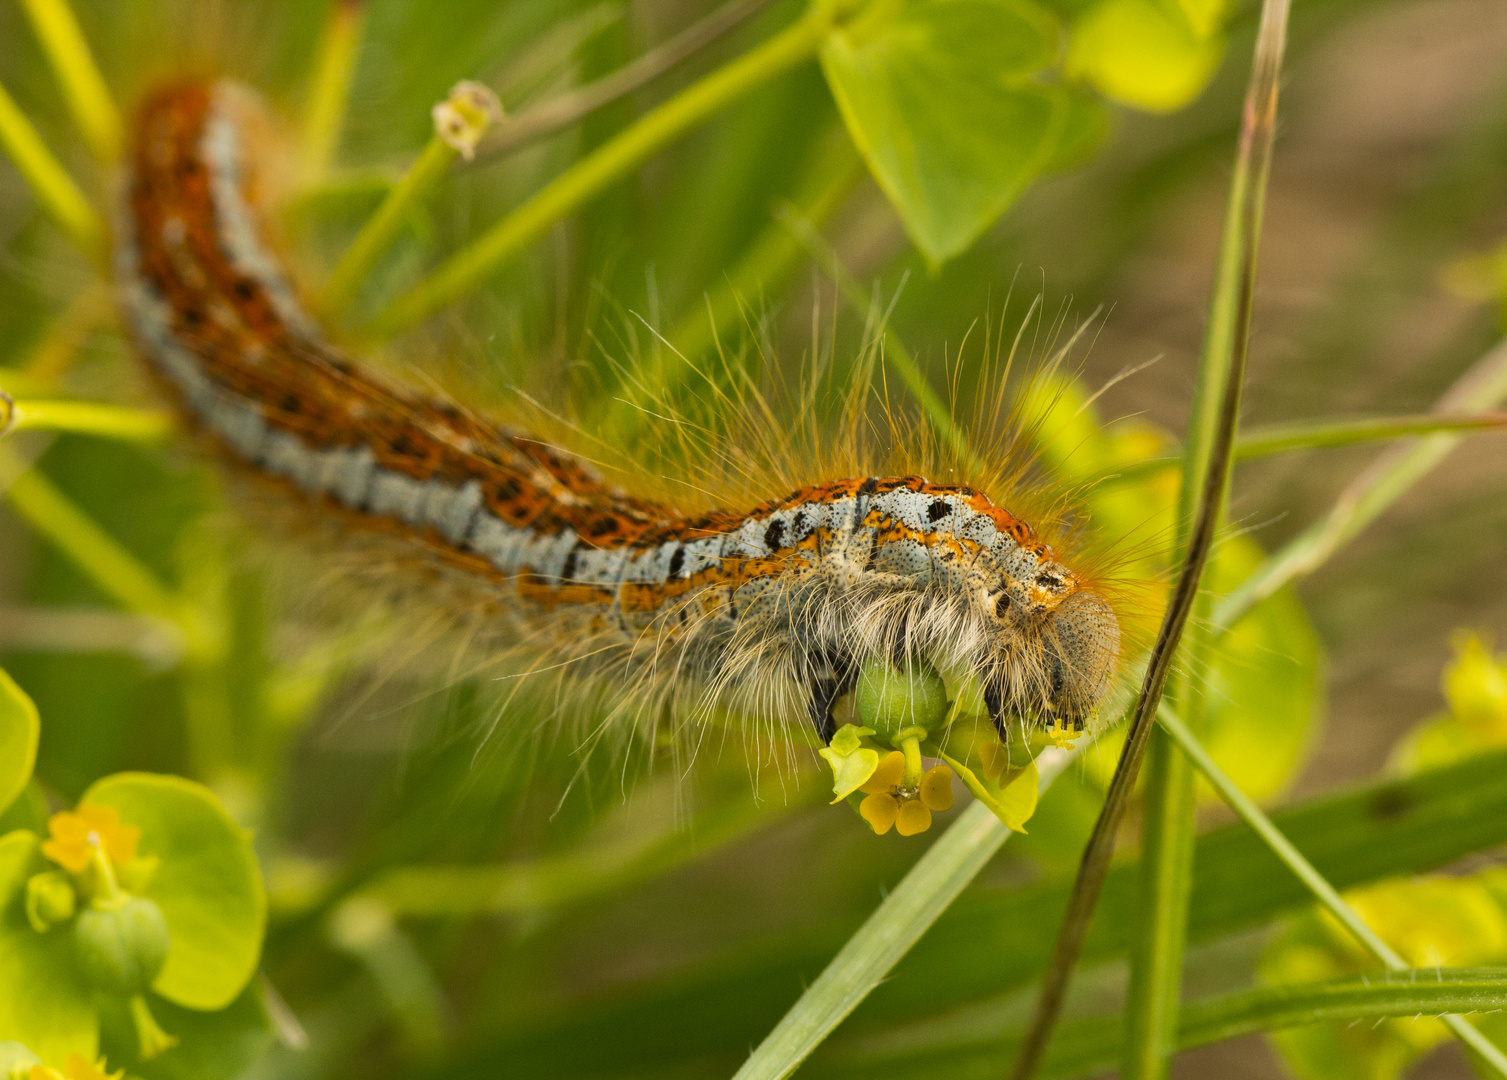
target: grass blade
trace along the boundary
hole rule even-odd
[[[1369,951],[1392,972],[1407,971],[1408,963],[1370,929],[1334,888],[1295,847],[1248,796],[1223,773],[1186,726],[1169,709],[1163,708],[1158,717],[1161,726],[1174,738],[1181,749],[1233,810],[1260,836],[1291,871],[1310,889],[1321,904]],[[1490,1063],[1499,1076],[1507,1077],[1507,1057],[1458,1015],[1449,1015],[1443,1019],[1453,1033]]]
[[[1011,833],[984,804],[975,802],[937,839],[867,921],[856,932],[739,1069],[734,1080],[773,1080],[790,1075],[844,1018],[887,976],[892,968],[985,865]],[[1045,789],[1076,755],[1051,747],[1038,758],[1041,789]]]
[[[1197,452],[1201,430],[1210,430],[1206,462],[1200,471],[1188,470],[1186,477],[1199,476],[1198,501],[1181,566],[1148,665],[1114,777],[1084,854],[1037,1004],[1013,1076],[1025,1080],[1034,1075],[1061,1010],[1068,982],[1079,958],[1108,869],[1114,842],[1132,791],[1182,632],[1191,614],[1222,510],[1228,485],[1248,348],[1258,239],[1275,127],[1277,97],[1288,6],[1286,0],[1265,0],[1242,124],[1228,228],[1236,239],[1222,252],[1214,318],[1222,328],[1213,330],[1200,382],[1220,404],[1206,422],[1197,409],[1189,452]],[[1163,1034],[1176,1010],[1175,989],[1159,984],[1148,989],[1165,1008],[1145,1018],[1131,1041],[1142,1052],[1127,1057],[1127,1062],[1151,1060],[1157,1072],[1164,1057]],[[1155,943],[1161,982],[1175,980],[1180,962],[1182,926],[1177,925]],[[1187,872],[1175,874],[1183,891],[1177,900],[1185,904]],[[1226,279],[1239,285],[1229,291],[1224,287]]]
[[[1353,538],[1455,449],[1465,436],[1456,433],[1440,432],[1397,445],[1384,453],[1346,488],[1329,514],[1269,556],[1242,583],[1216,606],[1212,622],[1218,632],[1228,628],[1260,601],[1294,579],[1316,570],[1338,549]],[[1507,397],[1507,339],[1503,340],[1467,371],[1438,401],[1435,412],[1446,415],[1491,408]]]
[[[1315,420],[1247,429],[1240,434],[1235,447],[1236,463],[1298,451],[1330,448],[1444,432],[1483,432],[1507,428],[1507,413],[1485,411],[1443,415],[1435,413],[1338,420]],[[1177,465],[1178,458],[1144,460],[1125,465],[1098,483],[1097,491],[1137,483]]]

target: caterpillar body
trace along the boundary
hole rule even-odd
[[[258,215],[253,167],[239,121],[241,91],[227,84],[183,83],[154,92],[140,109],[128,165],[114,257],[115,287],[130,337],[184,414],[239,469],[264,477],[287,498],[334,522],[340,535],[388,534],[448,568],[485,613],[488,635],[623,687],[622,701],[640,708],[671,695],[703,702],[734,701],[768,715],[805,714],[825,741],[834,733],[833,707],[871,655],[917,656],[975,674],[996,725],[1020,715],[1080,728],[1110,685],[1119,650],[1119,623],[1100,590],[1062,563],[1030,527],[976,489],[905,476],[861,476],[812,484],[747,509],[691,514],[617,489],[576,456],[453,404],[409,392],[365,370],[330,343],[273,253]]]

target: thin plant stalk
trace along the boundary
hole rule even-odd
[[[320,297],[320,306],[327,318],[336,316],[349,305],[380,255],[387,249],[416,205],[429,194],[459,157],[470,157],[483,133],[501,117],[501,107],[491,89],[476,82],[460,82],[433,112],[435,133],[403,178],[392,188],[339,261]]]
[[[351,86],[365,30],[367,11],[365,0],[332,0],[313,67],[309,91],[309,104],[304,118],[302,137],[303,150],[302,161],[307,180],[316,181],[327,173],[337,151],[348,105]]]
[[[343,254],[319,296],[317,305],[327,318],[336,318],[348,307],[378,258],[390,245],[416,205],[429,193],[455,162],[458,152],[439,136],[434,135],[400,181],[392,188]]]
[[[741,24],[754,13],[767,4],[768,0],[730,0],[699,21],[608,75],[586,85],[521,111],[505,119],[479,147],[476,158],[478,162],[493,160],[581,121],[591,114],[646,86]]]
[[[1295,847],[1254,802],[1216,764],[1188,727],[1172,710],[1164,705],[1158,712],[1158,723],[1176,743],[1179,748],[1237,815],[1257,833],[1279,859],[1306,885],[1316,898],[1356,940],[1392,972],[1407,972],[1411,966],[1370,928],[1340,894]],[[1453,1033],[1491,1065],[1498,1075],[1507,1078],[1507,1056],[1461,1016],[1447,1015],[1442,1018]]]
[[[22,0],[22,4],[58,81],[75,123],[94,157],[101,162],[112,163],[119,156],[122,140],[120,115],[96,64],[83,34],[66,0]]]
[[[18,515],[65,553],[101,590],[137,614],[155,616],[183,626],[184,606],[156,576],[35,469],[25,469],[13,478],[4,495]],[[10,474],[15,466],[9,451],[0,447],[0,473]]]
[[[1235,446],[1235,461],[1239,463],[1298,451],[1333,448],[1441,432],[1477,433],[1507,429],[1507,412],[1481,411],[1444,415],[1432,413],[1337,420],[1303,421],[1248,429],[1242,432]],[[1098,484],[1099,488],[1136,483],[1178,465],[1178,459],[1147,459],[1124,466]]]
[[[82,434],[131,442],[158,442],[173,431],[173,420],[167,413],[81,401],[17,400],[7,406],[3,391],[0,391],[0,437],[22,430],[41,430]]]
[[[1018,1080],[1034,1076],[1060,1014],[1067,987],[1081,951],[1108,869],[1118,831],[1130,798],[1180,638],[1194,606],[1228,487],[1247,357],[1256,268],[1255,254],[1275,127],[1277,96],[1288,6],[1286,0],[1267,0],[1263,5],[1236,166],[1236,184],[1245,179],[1244,196],[1236,208],[1241,240],[1232,327],[1223,356],[1216,358],[1224,374],[1207,385],[1221,387],[1207,461],[1201,475],[1197,507],[1182,562],[1160,629],[1149,656],[1145,678],[1129,724],[1124,747],[1102,809],[1086,847],[1031,1022],[1012,1075]]]
[[[1195,840],[1196,783],[1191,765],[1164,734],[1154,728],[1148,733],[1139,902],[1130,945],[1130,972],[1120,1073],[1128,1080],[1162,1080],[1176,1049],[1189,900],[1191,894]],[[1182,474],[1176,519],[1179,529],[1177,552],[1186,552],[1199,493],[1197,480],[1205,475],[1213,453],[1221,399],[1225,397],[1231,368],[1227,360],[1249,332],[1250,284],[1254,277],[1271,146],[1270,136],[1257,146],[1251,135],[1253,116],[1275,113],[1286,14],[1266,9],[1246,101],[1241,145],[1231,181],[1205,336],[1182,458]],[[1198,728],[1202,726],[1205,698],[1193,692],[1187,672],[1203,670],[1211,647],[1207,626],[1210,598],[1202,591],[1194,598],[1192,618],[1183,642],[1184,669],[1169,679],[1168,696],[1182,706]],[[1223,493],[1211,510],[1216,531],[1226,519]],[[1269,67],[1270,86],[1261,85]]]
[[[83,252],[102,266],[105,259],[106,230],[101,218],[57,159],[46,146],[31,123],[4,88],[0,85],[0,145],[32,189],[44,209]]]
[[[675,139],[696,128],[757,87],[813,57],[835,18],[828,5],[818,3],[800,20],[747,53],[710,74],[645,115],[563,173],[407,293],[372,322],[368,336],[382,340],[413,325],[477,287],[491,273],[543,235],[558,222]]]
[[[1330,513],[1268,557],[1232,592],[1223,598],[1214,609],[1212,621],[1215,632],[1227,630],[1259,602],[1289,582],[1318,568],[1339,548],[1353,538],[1452,452],[1465,436],[1447,431],[1402,442],[1382,454],[1343,491]],[[1507,339],[1502,340],[1457,380],[1436,404],[1436,413],[1449,415],[1497,407],[1507,398]]]
[[[973,802],[938,838],[807,989],[735,1074],[734,1080],[778,1080],[793,1073],[820,1043],[866,998],[1010,837],[1011,831],[983,802]],[[1051,746],[1038,756],[1039,789],[1044,791],[1079,753]]]

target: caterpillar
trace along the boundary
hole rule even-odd
[[[539,437],[499,425],[457,404],[417,394],[379,377],[340,350],[310,314],[271,245],[257,205],[257,180],[242,122],[245,92],[228,83],[185,82],[158,89],[140,107],[129,152],[113,257],[117,300],[133,344],[185,417],[236,471],[259,477],[283,498],[319,516],[344,540],[383,535],[437,563],[483,615],[489,638],[559,660],[579,675],[617,682],[631,708],[673,697],[701,702],[733,701],[767,715],[804,715],[824,742],[835,733],[834,709],[869,656],[917,657],[974,675],[1000,734],[1015,716],[1081,729],[1111,684],[1119,653],[1120,623],[1102,592],[1063,562],[1028,524],[975,488],[910,476],[856,476],[809,484],[749,508],[687,513],[608,484],[587,462]]]

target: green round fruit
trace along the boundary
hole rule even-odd
[[[130,897],[118,905],[92,905],[80,913],[74,922],[73,935],[75,957],[86,982],[97,990],[129,997],[143,993],[162,970],[168,954],[170,939],[167,923],[159,906],[151,900],[140,897]]]
[[[860,672],[855,692],[857,710],[862,723],[876,730],[877,737],[892,743],[901,732],[916,727],[934,731],[945,720],[948,704],[945,685],[933,667],[924,661],[908,661],[903,670],[897,670],[887,657],[876,657],[865,663]]]

